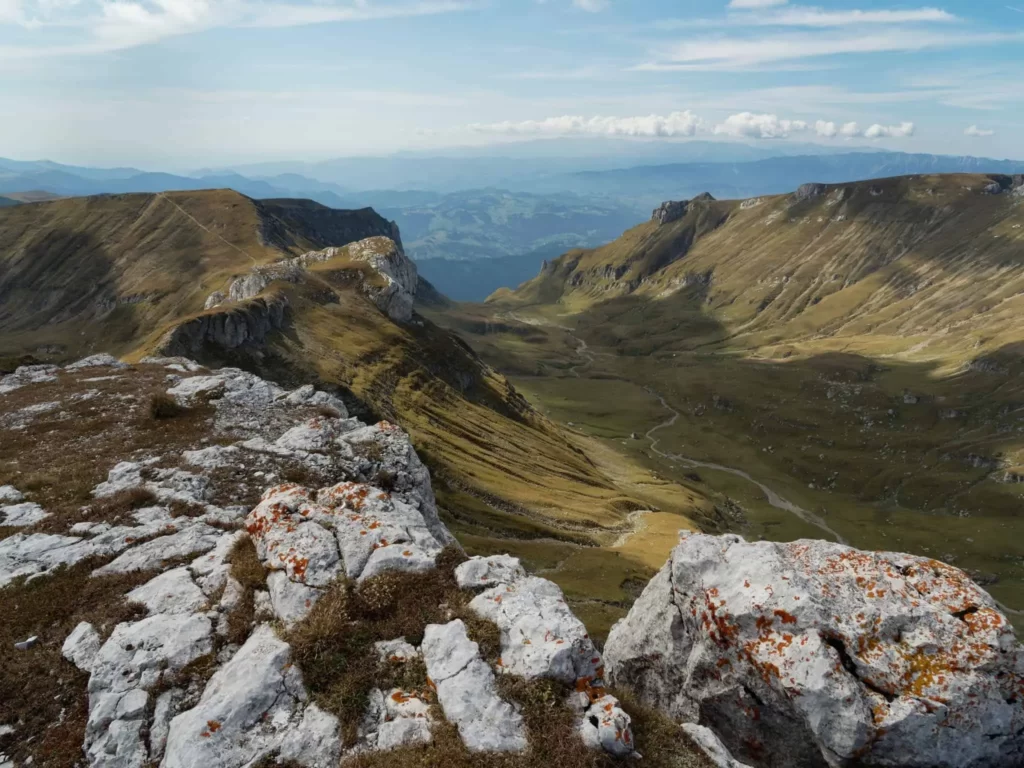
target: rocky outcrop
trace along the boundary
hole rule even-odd
[[[621,708],[618,700],[605,691],[604,663],[585,627],[569,608],[560,587],[545,579],[527,576],[517,559],[505,555],[489,558],[474,558],[459,566],[456,573],[460,586],[467,588],[486,588],[470,602],[470,608],[478,615],[494,623],[501,632],[501,671],[528,679],[547,678],[574,685],[575,692],[569,704],[577,711],[580,734],[585,742],[620,757],[634,752],[630,717]]]
[[[285,327],[288,318],[289,306],[287,298],[283,296],[253,298],[245,303],[206,312],[173,328],[160,342],[159,349],[162,355],[191,357],[198,356],[208,346],[213,346],[226,350],[233,350],[252,345],[262,345],[270,334]]]
[[[715,198],[709,193],[705,192],[687,201],[668,201],[663,203],[653,211],[652,220],[657,222],[661,225],[669,224],[684,217],[693,203],[706,202],[713,201]]]
[[[396,322],[407,322],[412,318],[413,306],[419,281],[416,265],[405,255],[399,241],[388,237],[372,237],[341,247],[306,253],[293,261],[304,267],[338,258],[345,258],[349,260],[369,264],[378,278],[363,280],[362,289],[381,310]]]
[[[815,199],[823,195],[827,190],[827,186],[819,183],[807,183],[800,186],[793,194],[793,198],[795,202],[804,202]]]
[[[385,664],[422,664],[430,679],[407,690],[383,685],[370,691],[353,743],[343,740],[338,718],[312,703],[287,638],[289,629],[308,615],[327,590],[342,583],[386,585],[388,580],[368,581],[390,572],[421,573],[434,570],[439,554],[464,559],[439,517],[428,473],[403,430],[384,421],[370,426],[350,417],[337,397],[309,386],[290,391],[238,369],[207,370],[185,358],[148,358],[136,367],[100,359],[117,376],[96,377],[78,367],[46,369],[44,385],[61,380],[66,398],[74,397],[73,385],[90,388],[109,380],[109,392],[87,389],[92,404],[110,395],[121,410],[133,376],[143,377],[145,398],[159,385],[184,409],[209,409],[168,451],[123,455],[91,490],[95,504],[81,507],[60,534],[35,529],[50,519],[25,520],[24,531],[0,540],[0,587],[23,577],[40,580],[61,567],[103,558],[89,567],[94,578],[146,573],[122,597],[134,607],[132,617],[113,626],[82,620],[62,641],[61,655],[88,675],[88,715],[83,744],[84,765],[94,768],[249,767],[269,760],[312,768],[334,768],[344,756],[430,743],[441,711],[471,751],[521,753],[529,748],[526,721],[518,705],[503,697],[500,675],[551,678],[576,688],[565,704],[576,713],[581,744],[622,756],[633,752],[629,717],[603,687],[601,657],[555,584],[527,575],[517,559],[506,557],[468,560],[459,567],[450,588],[463,590],[460,607],[492,620],[500,629],[503,661],[485,659],[461,620],[427,626],[420,648],[401,638],[373,638],[375,650]],[[265,580],[243,586],[233,560],[241,548]],[[239,491],[270,486],[255,505],[230,503],[225,483]],[[0,486],[0,510],[30,503],[16,486]],[[328,480],[319,489],[281,481],[285,471]],[[109,520],[90,516],[128,498],[141,501]],[[447,619],[454,606],[446,603],[428,609]],[[18,385],[32,386],[35,371]]]
[[[709,726],[738,759],[756,766],[1006,766],[1024,762],[1024,652],[994,601],[961,571],[933,560],[894,553],[868,553],[822,541],[748,543],[738,536],[691,535],[682,541],[623,621],[614,626],[604,652],[612,683],[633,687],[643,699],[681,720]]]
[[[689,205],[688,201],[666,201],[653,211],[652,220],[656,221],[661,225],[667,224],[682,218],[685,214]]]
[[[414,303],[419,282],[416,266],[405,254],[397,237],[375,236],[343,246],[308,252],[300,256],[253,268],[251,272],[233,279],[226,292],[216,291],[208,297],[205,306],[207,311],[226,303],[238,303],[258,297],[275,281],[301,284],[310,266],[338,259],[367,263],[372,270],[372,275],[360,277],[361,289],[381,310],[396,322],[408,322],[412,317]]]

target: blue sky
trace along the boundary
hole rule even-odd
[[[941,4],[854,0],[809,3],[771,0],[0,0],[0,156],[100,165],[124,164],[174,169],[268,159],[310,159],[560,136],[634,136],[637,140],[856,143],[914,151],[1024,158],[1024,0],[952,0]]]

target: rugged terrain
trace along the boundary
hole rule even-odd
[[[588,444],[538,413],[505,379],[485,364],[458,338],[412,311],[414,296],[443,301],[417,274],[393,225],[370,210],[338,211],[305,200],[254,201],[230,190],[70,199],[10,208],[0,214],[0,350],[9,371],[20,362],[62,361],[104,351],[135,361],[149,354],[181,354],[208,364],[232,364],[292,387],[313,383],[338,390],[355,414],[401,422],[434,474],[445,519],[471,553],[513,552],[561,584],[593,631],[601,637],[635,597],[634,585],[651,576],[671,548],[671,540],[652,545],[642,535],[631,539],[637,510],[657,508],[665,530],[692,526],[690,516],[714,514],[715,501],[658,479],[634,462]]]
[[[665,204],[647,222],[600,249],[569,251],[516,291],[499,291],[486,303],[430,311],[431,316],[463,333],[480,353],[549,415],[644,459],[659,472],[695,490],[717,490],[733,499],[721,527],[775,540],[825,536],[872,549],[897,549],[941,558],[967,568],[1009,608],[1024,609],[1024,531],[1019,513],[1024,492],[1024,398],[1021,313],[1024,308],[1024,187],[1020,176],[908,176],[854,184],[806,185],[793,194],[727,202],[707,196]]]

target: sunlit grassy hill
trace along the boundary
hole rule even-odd
[[[732,526],[754,536],[782,539],[825,535],[821,529],[772,506],[756,486],[734,475],[659,456],[648,439],[627,439],[654,429],[660,451],[743,470],[859,546],[927,553],[972,569],[1003,600],[1024,609],[1024,314],[1024,178],[1007,176],[953,175],[908,177],[839,185],[809,185],[792,194],[741,201],[693,200],[676,220],[646,222],[599,249],[569,251],[516,290],[498,291],[486,304],[453,306],[434,315],[469,338],[476,349],[553,417],[625,446],[673,479],[726,494],[744,508],[744,518]]]

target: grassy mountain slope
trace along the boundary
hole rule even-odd
[[[515,551],[562,583],[573,598],[589,599],[582,612],[598,635],[623,612],[632,596],[621,587],[626,580],[648,578],[660,563],[616,542],[630,527],[633,510],[658,507],[680,528],[691,524],[685,514],[711,514],[714,506],[700,495],[657,480],[636,464],[600,450],[593,456],[578,438],[540,414],[457,337],[419,317],[408,323],[392,323],[365,294],[365,284],[380,279],[367,265],[341,256],[312,266],[296,281],[277,280],[251,300],[204,309],[207,298],[253,268],[330,245],[339,246],[374,235],[398,236],[392,224],[371,211],[336,211],[305,200],[254,201],[232,191],[215,191],[70,199],[2,210],[0,222],[0,357],[68,360],[103,349],[135,360],[165,348],[171,338],[201,339],[189,353],[208,364],[236,364],[292,386],[308,382],[337,387],[359,410],[403,424],[431,467],[449,523],[472,552]],[[258,341],[239,344],[218,340],[249,326],[261,328]],[[219,328],[220,336],[182,335],[181,328]],[[672,543],[669,537],[656,548],[662,561]],[[443,298],[425,289],[434,306],[444,306]],[[285,321],[268,322],[275,309]]]
[[[570,421],[594,436],[618,442],[667,477],[723,492],[742,508],[730,527],[775,539],[828,535],[815,519],[856,545],[931,554],[970,569],[1012,608],[1024,609],[1024,360],[1024,198],[1018,178],[963,175],[911,177],[804,189],[798,194],[743,201],[697,201],[676,221],[644,223],[603,248],[570,252],[547,265],[540,275],[517,290],[497,292],[486,305],[450,307],[437,319],[460,329],[480,353],[557,420]],[[744,471],[814,519],[778,509],[762,489],[722,467]],[[695,466],[681,457],[719,467]]]

